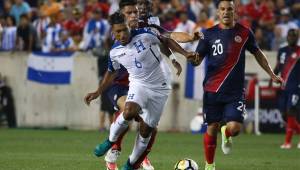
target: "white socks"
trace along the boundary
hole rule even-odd
[[[133,165],[140,157],[147,148],[149,141],[150,141],[151,135],[147,138],[143,138],[140,134],[138,134],[136,139],[134,147],[132,153],[129,157],[130,164]]]
[[[117,141],[117,140],[121,133],[125,131],[128,127],[128,121],[124,119],[123,113],[122,113],[117,117],[116,121],[111,124],[110,129],[109,137],[109,141],[113,142]]]

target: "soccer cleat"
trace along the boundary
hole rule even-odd
[[[117,164],[115,163],[106,162],[106,167],[107,169],[105,170],[118,170]]]
[[[226,126],[222,126],[221,129],[222,143],[221,148],[222,146],[222,150],[224,154],[229,154],[231,152],[232,146],[232,137],[227,138],[225,134]]]
[[[109,149],[104,159],[106,162],[115,163],[120,155],[122,153],[118,150],[113,149]]]
[[[94,151],[95,156],[99,157],[102,156],[111,148],[113,143],[111,142],[110,142],[107,138],[104,142],[96,146],[95,150]]]
[[[141,166],[142,166],[144,170],[154,170],[154,168],[151,164],[150,159],[149,161],[148,157],[145,157],[145,158],[141,164]]]
[[[289,143],[285,143],[281,145],[280,148],[283,149],[291,149],[292,145]],[[299,146],[299,145],[298,144],[298,146]]]
[[[129,159],[128,160],[124,166],[123,166],[121,170],[134,170],[133,166],[130,164]]]
[[[297,145],[297,148],[300,149],[300,141]]]
[[[215,170],[215,163],[209,164],[206,162],[205,166],[205,170]]]

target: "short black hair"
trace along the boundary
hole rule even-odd
[[[113,14],[109,16],[109,21],[110,25],[118,24],[122,24],[125,23],[125,17],[122,13],[118,12],[117,12],[113,13]]]
[[[233,0],[219,0],[217,3],[217,8],[222,1],[235,2]]]
[[[133,6],[137,5],[137,1],[135,0],[121,0],[119,3],[119,8],[122,9],[126,6]]]

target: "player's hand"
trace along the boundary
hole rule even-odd
[[[86,104],[87,105],[89,106],[91,101],[99,97],[100,95],[101,94],[97,91],[95,92],[89,93],[85,96],[84,101]]]
[[[176,75],[179,76],[180,76],[180,75],[182,71],[182,67],[179,62],[177,62],[174,58],[172,61],[173,66],[175,67],[177,71]]]
[[[282,78],[281,77],[274,74],[271,76],[272,81],[276,83],[278,83],[282,85],[284,82]]]
[[[192,36],[193,41],[199,40],[200,39],[204,39],[204,36],[202,32],[194,32]]]
[[[187,60],[191,62],[193,66],[197,66],[200,65],[201,61],[202,61],[199,54],[195,52],[189,52],[186,56]]]

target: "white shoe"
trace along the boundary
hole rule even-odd
[[[297,145],[297,148],[300,149],[300,141]]]
[[[283,149],[291,149],[292,145],[289,143],[285,143],[281,145],[280,148]],[[298,145],[299,147],[299,144]]]
[[[106,162],[115,163],[120,155],[122,153],[120,151],[111,149],[106,153],[106,155],[104,159]]]
[[[225,134],[226,126],[222,126],[221,129],[222,143],[221,147],[224,154],[229,154],[231,152],[232,146],[232,137],[227,138]]]
[[[206,162],[205,166],[205,170],[215,170],[215,163],[209,164]]]
[[[142,166],[144,170],[154,170],[154,168],[151,164],[150,159],[149,161],[148,157],[145,157],[145,158],[141,164],[141,166]]]

